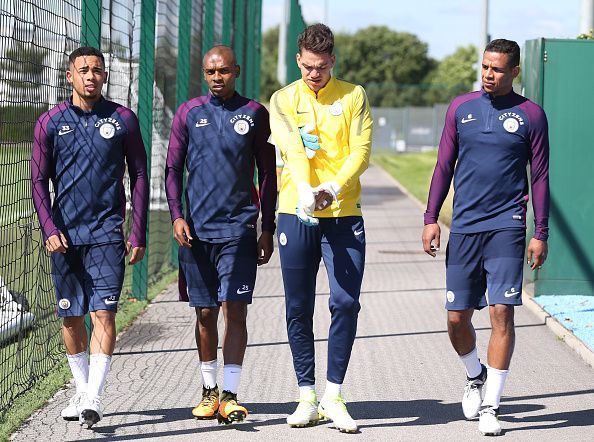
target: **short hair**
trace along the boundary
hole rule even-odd
[[[231,62],[234,66],[238,65],[236,56],[235,52],[233,48],[227,45],[223,44],[216,44],[210,48],[206,53],[203,58],[203,64],[207,57],[212,54],[216,53],[220,55],[224,53],[229,53],[231,56]]]
[[[84,46],[76,49],[69,55],[69,63],[74,64],[76,58],[83,56],[95,56],[101,59],[102,63],[105,69],[105,59],[103,53],[98,49],[94,47],[88,46]]]
[[[508,62],[509,62],[510,67],[514,67],[519,66],[520,62],[520,50],[519,46],[516,41],[509,40],[503,39],[496,39],[488,43],[485,49],[485,52],[491,52],[507,54],[509,58]]]
[[[298,49],[300,54],[304,50],[310,51],[317,54],[328,54],[332,55],[334,46],[334,37],[332,32],[329,27],[321,23],[308,26],[299,36],[298,39]]]

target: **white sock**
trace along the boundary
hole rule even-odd
[[[484,398],[481,406],[491,406],[495,408],[499,407],[500,400],[509,370],[501,370],[487,366],[487,379]]]
[[[215,360],[209,361],[201,362],[200,366],[202,377],[203,382],[203,386],[210,389],[214,387],[217,383],[217,375],[218,363],[216,358]]]
[[[103,393],[112,357],[108,355],[100,353],[95,354],[91,354],[90,357],[89,376],[88,381],[88,388],[87,392],[89,400],[92,400],[96,398],[100,398]]]
[[[324,395],[325,398],[336,398],[340,396],[341,394],[341,390],[342,384],[332,383],[334,382],[327,381],[325,390]]]
[[[236,394],[237,392],[241,374],[242,366],[235,364],[224,364],[224,373],[223,390]]]
[[[315,395],[315,385],[310,385],[306,386],[299,386],[300,395],[300,399],[307,400],[309,399],[312,391],[313,391]]]
[[[464,355],[458,356],[463,363],[465,367],[468,378],[475,378],[481,374],[482,368],[480,362],[478,358],[476,346],[472,351]]]
[[[88,380],[89,374],[89,364],[88,355],[86,351],[72,355],[67,354],[67,358],[69,365],[71,371],[75,382],[76,388],[77,393],[86,393],[87,389]]]

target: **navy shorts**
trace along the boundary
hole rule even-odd
[[[453,310],[480,309],[488,305],[500,304],[513,305],[521,305],[524,254],[526,241],[524,229],[508,229],[468,234],[450,233],[446,254],[446,310]]]
[[[52,271],[52,277],[55,287],[58,305],[57,312],[58,317],[82,316],[91,311],[103,310],[116,311],[124,280],[125,266],[125,245],[123,241],[112,243],[81,245],[70,245],[65,253],[51,253]]]
[[[184,247],[179,247],[179,263],[182,276],[185,280],[190,307],[210,308],[219,306],[221,302],[230,301],[241,301],[251,304],[256,277],[257,261],[257,241],[255,236],[247,236],[220,243],[211,243],[195,239],[191,241],[192,248]]]

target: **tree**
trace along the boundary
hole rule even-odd
[[[281,88],[281,86],[277,78],[278,53],[279,35],[279,27],[277,26],[266,30],[262,36],[261,66],[260,85],[260,100],[264,102],[268,102],[272,94],[277,90]]]
[[[441,61],[433,72],[428,76],[427,80],[429,87],[425,95],[426,104],[445,103],[449,103],[454,97],[463,93],[471,91],[477,75],[476,67],[478,50],[475,46],[470,45],[465,47],[460,47],[452,54],[446,57]]]
[[[366,89],[370,102],[373,106],[394,107],[409,105],[424,105],[423,81],[428,74],[435,66],[436,62],[428,56],[428,46],[412,33],[394,31],[384,26],[371,26],[356,32],[354,35],[342,34],[337,35],[336,44],[340,54],[339,67],[340,77],[347,81],[363,85]]]

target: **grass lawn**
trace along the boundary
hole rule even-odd
[[[371,158],[372,162],[385,170],[389,173],[418,200],[425,206],[427,200],[430,183],[436,162],[437,150],[414,153],[397,153],[385,152],[374,153]],[[453,196],[451,189],[443,205],[440,215],[440,221],[449,226],[451,223]]]

